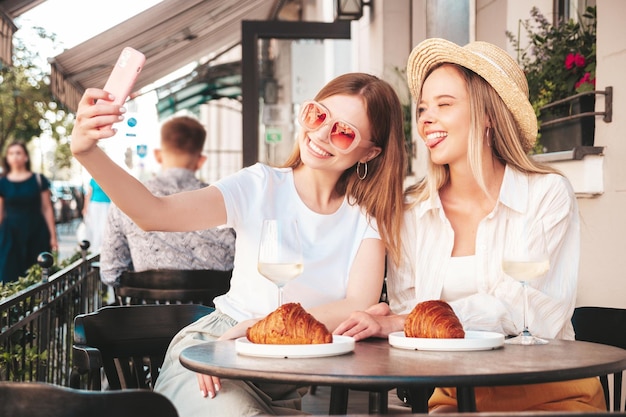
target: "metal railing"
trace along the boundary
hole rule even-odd
[[[47,270],[53,263],[44,256],[40,264],[43,268],[42,281],[0,301],[0,380],[46,382],[58,385],[69,386],[73,337],[73,322],[76,315],[94,311],[101,307],[106,290],[100,280],[98,270],[93,264],[99,260],[99,254],[88,256],[85,248],[81,259],[49,277]]]
[[[587,111],[576,114],[572,114],[547,121],[542,121],[541,126],[543,128],[577,119],[599,116],[603,116],[603,121],[609,124],[612,120],[612,115],[613,111],[612,107],[613,97],[613,87],[609,86],[604,90],[597,90],[581,93],[556,101],[544,106],[540,109],[542,112],[559,107],[564,105],[568,105],[583,97],[601,95],[605,95],[605,110],[601,112]]]

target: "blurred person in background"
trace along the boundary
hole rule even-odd
[[[116,286],[122,273],[127,270],[140,271],[155,269],[193,269],[232,270],[235,250],[235,234],[232,228],[212,228],[189,232],[146,232],[141,229],[114,204],[112,204],[104,231],[104,238],[100,259],[100,273],[102,281],[109,286]],[[161,172],[154,178],[145,182],[146,187],[156,195],[167,195],[202,188],[208,185],[196,178],[195,174],[207,159],[202,153],[206,137],[206,131],[200,122],[193,118],[185,116],[179,116],[166,121],[161,128],[161,148],[155,150],[155,158],[161,166]]]
[[[84,204],[82,212],[85,226],[84,237],[90,244],[89,250],[94,253],[99,252],[102,245],[104,229],[111,201],[107,195],[92,177],[85,195]]]
[[[13,142],[6,149],[3,159],[3,175],[0,179],[0,282],[5,283],[15,281],[21,276],[25,276],[28,269],[35,263],[40,252],[58,251],[57,236],[51,199],[50,182],[44,175],[32,172],[29,153],[24,143],[20,142]]]

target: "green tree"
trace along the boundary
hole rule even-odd
[[[63,105],[55,100],[50,89],[49,68],[45,59],[40,56],[37,48],[30,47],[18,36],[14,36],[14,66],[5,66],[0,68],[0,151],[4,150],[6,145],[13,140],[20,140],[27,142],[39,137],[46,135],[56,140],[59,146],[55,154],[55,159],[49,168],[53,177],[55,172],[71,164],[70,154],[64,150],[68,145],[69,139],[74,117]],[[56,36],[48,33],[42,28],[35,28],[37,35],[42,39],[52,43],[56,42]]]

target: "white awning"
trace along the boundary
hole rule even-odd
[[[147,59],[143,69],[135,85],[137,91],[188,64],[230,48],[241,41],[241,20],[270,20],[282,0],[164,0],[164,1],[51,59],[51,86],[53,94],[72,111],[76,111],[81,96],[87,87],[103,87],[110,72],[121,50],[126,46],[130,46],[144,53]]]

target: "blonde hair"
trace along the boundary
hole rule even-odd
[[[433,67],[427,76],[442,65],[449,65],[455,67],[464,80],[470,97],[470,122],[468,148],[468,162],[474,178],[482,189],[487,194],[483,169],[483,152],[485,140],[490,140],[489,147],[492,152],[492,156],[512,168],[528,174],[536,173],[541,174],[553,173],[562,174],[557,170],[534,161],[524,150],[521,140],[521,133],[513,115],[502,99],[491,85],[480,76],[468,69],[459,65],[446,63]],[[426,177],[406,190],[406,195],[410,197],[413,204],[426,200],[437,194],[439,190],[449,181],[449,169],[447,165],[436,165],[428,158],[428,173]],[[485,120],[489,120],[491,125],[489,129],[492,134],[486,137],[487,126]]]
[[[375,76],[363,73],[348,73],[333,79],[320,90],[315,99],[319,101],[336,94],[360,96],[365,103],[372,134],[372,142],[381,149],[381,153],[368,162],[368,172],[366,178],[362,180],[358,178],[355,164],[344,172],[336,185],[336,191],[341,195],[347,195],[349,203],[361,206],[368,215],[376,219],[378,230],[385,245],[389,258],[396,263],[400,261],[401,253],[400,235],[404,208],[403,201],[403,183],[407,168],[407,156],[403,130],[403,119],[401,106],[398,96],[391,85]],[[283,166],[295,168],[301,165],[299,144],[297,140],[294,150]]]

